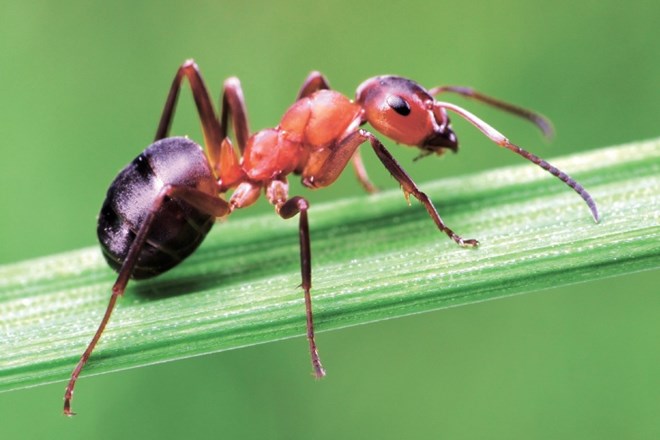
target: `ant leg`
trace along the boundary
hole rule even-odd
[[[221,101],[221,115],[220,122],[222,139],[227,136],[228,121],[230,117],[232,118],[234,131],[239,149],[242,155],[249,136],[249,127],[245,100],[240,81],[237,77],[229,77],[224,83],[222,100]]]
[[[359,149],[356,149],[352,157],[352,164],[357,178],[359,182],[366,192],[372,194],[378,192],[378,188],[371,182],[369,178],[365,167],[362,160]]]
[[[303,84],[296,99],[297,100],[307,97],[317,91],[330,89],[329,83],[326,77],[321,73],[317,71],[313,71],[308,75]],[[378,189],[370,180],[358,149],[356,149],[352,157],[353,168],[359,183],[368,193],[374,193],[378,191]],[[345,162],[341,169],[345,168]]]
[[[323,74],[317,71],[312,71],[305,80],[297,96],[296,101],[309,96],[310,95],[319,90],[326,89],[330,89],[329,83]]]
[[[245,102],[240,80],[235,77],[231,77],[224,81],[223,92],[220,104],[221,108],[221,114],[219,123],[220,129],[219,135],[222,140],[219,146],[219,152],[217,159],[210,157],[211,166],[218,178],[220,192],[225,192],[237,182],[242,180],[245,176],[240,163],[240,158],[233,146],[231,141],[227,134],[230,118],[232,119],[234,132],[239,149],[242,155],[249,136],[249,127]]]
[[[309,207],[307,200],[302,197],[296,196],[287,200],[288,194],[288,183],[284,180],[274,180],[269,183],[266,189],[266,193],[270,203],[274,205],[278,214],[284,219],[288,219],[298,214],[299,220],[300,260],[301,267],[302,283],[306,312],[307,339],[308,339],[312,365],[317,379],[325,376],[326,372],[321,363],[315,340],[311,296],[312,279],[311,266],[311,255],[310,238],[307,212]]]
[[[598,223],[600,218],[596,203],[584,187],[567,174],[539,157],[510,142],[506,137],[494,128],[476,116],[461,107],[449,103],[441,102],[435,102],[434,107],[441,109],[448,109],[458,114],[472,124],[491,140],[498,145],[508,149],[537,165],[552,174],[571,188],[585,201],[590,211],[595,222]]]
[[[365,139],[369,140],[377,156],[391,174],[400,184],[408,201],[410,193],[422,203],[438,228],[453,240],[459,245],[465,247],[475,247],[479,244],[477,240],[473,239],[464,239],[453,232],[444,222],[437,211],[429,197],[424,193],[420,191],[415,183],[398,163],[391,154],[377,138],[372,134],[363,130],[360,130]]]
[[[208,195],[192,188],[168,185],[163,188],[150,209],[148,214],[140,227],[121,267],[118,273],[118,277],[112,288],[112,293],[104,315],[101,322],[94,335],[73,371],[65,392],[63,412],[67,416],[76,415],[71,410],[71,402],[76,382],[84,366],[90,357],[104,330],[112,314],[118,297],[123,296],[126,286],[135,266],[154,220],[164,202],[168,197],[182,200],[199,209],[218,217],[226,216],[230,211],[228,203],[222,199]]]
[[[221,153],[221,143],[224,137],[222,128],[216,117],[215,111],[211,102],[208,90],[205,85],[198,67],[192,59],[184,62],[178,70],[171,86],[156,133],[155,140],[159,140],[168,136],[182,82],[184,77],[188,79],[200,118],[206,146],[211,164],[214,165],[220,161]]]
[[[443,93],[449,92],[454,93],[479,101],[528,120],[535,124],[543,133],[545,137],[549,139],[553,137],[554,130],[549,119],[535,112],[491,97],[483,94],[469,87],[453,86],[441,86],[429,90],[429,93],[433,96]]]
[[[361,129],[351,133],[342,139],[335,145],[330,148],[331,152],[328,154],[326,150],[312,151],[308,161],[302,172],[302,183],[309,188],[319,188],[328,186],[334,182],[345,168],[349,160],[352,160],[355,172],[359,182],[364,187],[366,191],[372,193],[377,191],[377,188],[370,182],[360,156],[358,147],[368,140],[361,133]]]

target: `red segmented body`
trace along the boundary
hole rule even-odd
[[[238,78],[225,81],[220,116],[216,114],[198,68],[191,60],[179,67],[171,87],[156,134],[156,141],[121,172],[110,187],[99,218],[98,233],[104,255],[110,265],[118,274],[106,312],[95,334],[74,370],[65,393],[64,413],[72,416],[71,401],[76,381],[108,323],[118,297],[122,295],[130,278],[145,278],[159,274],[175,266],[193,252],[205,237],[215,218],[226,217],[231,211],[252,205],[263,191],[279,216],[285,219],[298,215],[302,285],[305,303],[307,336],[314,373],[318,378],[326,375],[316,348],[311,300],[311,252],[308,216],[309,203],[301,196],[289,197],[287,175],[301,174],[302,183],[309,188],[320,188],[332,184],[351,161],[360,184],[369,192],[376,191],[362,164],[359,151],[360,144],[369,143],[377,157],[400,185],[407,198],[411,195],[420,201],[440,231],[462,246],[477,246],[477,240],[461,238],[444,223],[433,204],[374,134],[359,127],[368,123],[378,132],[398,143],[420,148],[422,156],[458,150],[458,141],[451,127],[448,110],[469,121],[496,144],[512,151],[551,173],[578,193],[588,205],[596,222],[599,217],[595,202],[584,188],[567,174],[511,142],[498,131],[468,111],[453,104],[435,100],[434,96],[443,93],[457,93],[530,120],[547,135],[551,133],[550,123],[540,115],[464,87],[446,86],[427,90],[411,80],[395,76],[380,76],[369,79],[358,87],[354,101],[329,88],[327,81],[319,72],[312,72],[304,83],[295,102],[285,113],[278,126],[250,134],[243,93]],[[206,153],[195,143],[185,138],[167,138],[183,78],[188,78],[202,124]],[[233,125],[237,149],[226,135],[231,121]],[[223,195],[231,191],[229,201]]]

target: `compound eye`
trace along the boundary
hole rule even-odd
[[[410,114],[411,110],[410,106],[404,99],[399,96],[395,95],[389,95],[386,99],[387,104],[395,111],[402,116],[406,116]]]

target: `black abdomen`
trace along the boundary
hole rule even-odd
[[[152,144],[132,162],[123,169],[111,184],[98,219],[97,232],[104,256],[111,267],[118,272],[125,259],[139,229],[162,189],[167,184],[192,187],[213,196],[217,196],[215,181],[207,160],[200,146],[186,138],[176,137],[163,139]],[[171,199],[166,199],[154,220],[131,277],[137,279],[148,278],[164,272],[175,266],[192,253],[200,244],[213,224],[215,218],[183,202]]]

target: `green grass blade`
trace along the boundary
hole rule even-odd
[[[310,214],[314,278],[313,293],[317,331],[322,331],[636,271],[660,267],[660,139],[584,153],[551,161],[578,179],[595,197],[602,215],[601,224],[594,224],[582,200],[551,176],[532,165],[516,166],[459,178],[446,179],[421,185],[435,202],[446,222],[465,238],[479,238],[479,249],[462,249],[438,232],[422,207],[414,201],[407,207],[399,190],[312,206]],[[154,280],[130,284],[83,376],[151,364],[296,336],[305,333],[304,304],[300,285],[297,220],[284,221],[271,214],[216,225],[201,248],[181,266]],[[106,306],[114,276],[96,247],[0,267],[0,391],[66,380],[98,324]],[[323,356],[323,336],[318,339]]]

